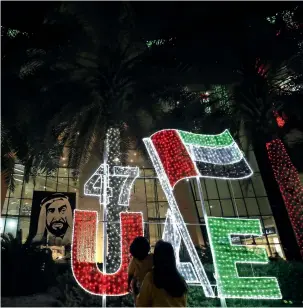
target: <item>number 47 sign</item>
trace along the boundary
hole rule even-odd
[[[183,179],[195,178],[198,182],[200,178],[213,178],[231,180],[236,180],[250,177],[253,173],[237,144],[227,130],[218,135],[201,135],[173,129],[158,131],[150,137],[144,139],[146,148],[168,202],[169,206],[163,234],[163,239],[170,242],[174,247],[178,269],[189,284],[201,284],[206,297],[216,297],[190,236],[174,196],[173,191],[175,185]],[[218,297],[227,298],[278,299],[282,298],[276,277],[239,277],[237,269],[237,263],[264,264],[268,263],[268,258],[264,248],[250,247],[239,245],[234,245],[231,240],[232,235],[247,235],[262,236],[263,234],[259,219],[245,219],[214,217],[208,217],[203,205],[202,193],[199,182],[198,187],[214,263],[215,275],[217,283]],[[97,228],[97,212],[75,210],[73,232],[72,265],[74,275],[80,286],[90,293],[98,295],[122,295],[127,294],[127,268],[129,260],[129,245],[136,236],[143,235],[143,221],[141,213],[120,212],[121,235],[121,262],[118,272],[107,274],[99,270],[95,262],[95,252]],[[110,177],[119,177],[125,179],[119,181],[117,200],[118,204],[128,206],[131,187],[139,172],[137,167],[117,167],[111,175],[106,172],[107,166],[101,165],[87,183],[85,189],[93,195],[100,196],[100,203],[106,204],[113,194],[117,192],[117,187],[111,187]],[[182,239],[188,252],[191,262],[179,262],[179,251]]]

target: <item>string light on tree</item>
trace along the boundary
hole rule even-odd
[[[276,139],[266,144],[267,149],[269,157],[273,170],[275,178],[279,186],[292,225],[301,254],[303,257],[303,187],[300,181],[298,172],[292,163],[283,144],[281,140]]]

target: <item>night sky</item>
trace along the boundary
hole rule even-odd
[[[262,20],[267,16],[271,16],[280,10],[290,8],[296,5],[302,6],[302,2],[275,2],[271,1],[245,2],[236,1],[232,2],[226,1],[201,2],[195,1],[148,1],[134,1],[129,3],[133,10],[137,34],[145,40],[150,40],[163,38],[176,37],[176,46],[170,50],[168,57],[175,58],[184,63],[186,62],[197,70],[197,75],[204,79],[205,74],[209,77],[211,83],[213,75],[217,82],[226,82],[231,76],[224,76],[225,72],[232,73],[232,68],[237,66],[237,62],[242,48],[251,48],[245,46],[243,42],[248,37],[247,33],[252,33],[250,23]],[[11,2],[1,2],[2,10],[2,25],[10,28],[14,28],[23,31],[36,31],[43,21],[45,15],[54,8],[59,6],[62,2],[24,2]],[[83,1],[79,2],[68,2],[77,7],[77,12],[83,15],[85,19],[95,25],[99,23],[104,19],[115,21],[119,14],[119,7],[122,2],[116,1],[107,2],[103,1]],[[218,81],[218,76],[223,78]]]

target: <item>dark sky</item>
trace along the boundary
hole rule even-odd
[[[243,21],[249,21],[250,18],[256,17],[265,17],[274,14],[281,9],[285,9],[294,5],[294,2],[271,2],[259,1],[255,2],[239,1],[190,1],[170,1],[148,2],[139,1],[137,2],[132,2],[138,23],[144,25],[150,32],[152,36],[159,31],[165,32],[173,29],[180,33],[186,33],[189,35],[198,35],[202,32],[215,32],[219,29],[223,31],[232,25],[236,25]]]
[[[166,32],[172,29],[179,32],[187,32],[187,29],[191,29],[190,32],[210,31],[214,28],[230,24],[235,23],[239,20],[245,20],[253,16],[267,16],[273,14],[277,11],[294,5],[295,2],[271,2],[259,1],[255,2],[237,1],[232,2],[226,1],[215,1],[211,2],[199,1],[134,1],[130,3],[134,10],[137,21],[141,28],[145,32],[150,33],[151,37],[161,32]],[[24,1],[2,1],[1,4],[2,25],[16,25],[16,27],[29,28],[33,27],[43,20],[45,14],[50,9],[60,5],[60,1],[53,2],[49,1],[34,1],[30,2]],[[113,12],[119,3],[115,1],[111,2],[98,1],[86,1],[81,3],[85,8],[91,11],[104,11],[104,8],[111,7]]]

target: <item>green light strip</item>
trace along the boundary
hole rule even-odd
[[[234,141],[233,137],[231,135],[228,130],[226,130],[220,134],[216,135],[195,134],[193,133],[178,130],[180,136],[185,144],[198,145],[196,146],[219,147],[217,146],[222,147],[231,145]]]

